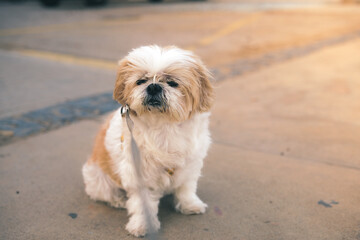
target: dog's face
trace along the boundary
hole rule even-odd
[[[161,48],[157,46],[147,46],[135,49],[127,56],[119,62],[119,69],[114,91],[114,99],[123,105],[129,105],[130,109],[138,115],[155,114],[172,121],[183,121],[187,119],[195,112],[208,112],[212,104],[213,96],[213,89],[209,80],[210,76],[209,72],[198,57],[194,56],[191,52],[174,47]]]

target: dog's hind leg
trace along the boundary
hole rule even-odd
[[[127,199],[125,191],[120,188],[117,184],[98,167],[96,163],[92,163],[90,162],[85,163],[82,169],[83,177],[84,177],[85,189],[86,193],[90,196],[91,199],[98,201],[102,201],[107,202],[110,206],[118,208],[125,208],[125,204]]]

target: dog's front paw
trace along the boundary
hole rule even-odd
[[[126,230],[131,234],[137,237],[140,237],[145,236],[146,232],[146,226],[145,221],[140,220],[139,217],[135,216],[132,216],[126,226]]]
[[[136,216],[132,216],[126,226],[126,230],[131,234],[137,237],[144,237],[149,230],[152,233],[157,232],[160,228],[160,222],[157,218],[152,220],[152,222],[147,224],[145,220],[141,217]],[[151,224],[150,225],[150,226],[147,225]]]
[[[187,215],[194,214],[201,214],[205,213],[207,206],[208,205],[203,202],[197,197],[195,199],[189,200],[179,201],[176,205],[176,207],[175,207],[177,211]]]

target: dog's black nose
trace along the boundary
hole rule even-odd
[[[155,84],[153,83],[149,85],[146,90],[148,94],[153,96],[162,92],[162,88],[159,84]]]

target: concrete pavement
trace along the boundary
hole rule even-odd
[[[55,62],[42,59],[32,58],[0,50],[0,75],[2,88],[0,98],[0,118],[8,117],[28,112],[32,110],[39,109],[72,99],[98,94],[111,91],[113,87],[113,83],[116,76],[116,71],[110,71],[107,69],[99,69],[88,67],[75,66],[70,64],[59,64]],[[92,87],[83,87],[87,85]]]
[[[208,155],[199,188],[199,194],[209,205],[208,212],[202,216],[183,216],[174,212],[168,199],[162,202],[159,216],[162,223],[161,237],[168,239],[358,239],[359,232],[360,211],[358,207],[360,199],[359,184],[360,180],[359,147],[359,118],[353,108],[358,108],[360,95],[355,86],[344,92],[344,85],[338,86],[339,69],[354,72],[351,76],[347,75],[346,84],[355,84],[360,71],[354,67],[360,65],[360,59],[354,58],[346,62],[332,56],[341,56],[359,49],[359,40],[248,75],[240,79],[231,79],[217,85],[217,100],[212,117],[212,130],[215,142]],[[124,225],[127,220],[126,211],[113,209],[101,203],[95,203],[88,199],[84,192],[80,169],[91,149],[91,142],[102,119],[84,121],[38,136],[1,147],[1,179],[2,239],[133,239],[124,231]],[[336,70],[329,70],[325,78],[317,77],[318,70],[327,66],[337,66]],[[329,108],[340,101],[346,101],[341,107]],[[298,76],[305,73],[309,82]],[[70,218],[69,213],[77,213],[77,218]],[[318,60],[324,58],[332,60],[325,62]],[[320,200],[330,205],[320,205]]]
[[[263,29],[260,22],[253,22],[253,13],[235,12],[204,12],[201,18],[190,12],[173,13],[190,17],[183,23],[161,24],[162,18],[146,18],[157,26],[158,34],[175,26],[183,26],[181,34],[167,33],[177,45],[193,47],[212,68],[222,70],[226,77],[216,84],[217,100],[212,113],[211,128],[214,142],[206,160],[198,192],[200,196],[209,206],[207,213],[200,216],[184,216],[174,212],[170,197],[165,198],[160,205],[161,239],[242,239],[269,240],[308,239],[347,240],[360,239],[360,158],[360,114],[360,85],[360,37],[355,37],[323,46],[305,54],[255,67],[240,74],[226,74],[227,64],[251,59],[285,49],[299,47],[359,30],[358,6],[335,9],[330,6],[308,10],[270,11],[260,12],[261,17],[266,16]],[[81,174],[81,167],[90,153],[93,139],[105,115],[79,122],[0,146],[0,239],[134,239],[124,229],[127,218],[125,210],[118,210],[90,200],[85,194]],[[19,52],[9,52],[9,44],[18,49],[29,48],[39,51],[50,51],[76,57],[96,57],[107,61],[117,57],[115,52],[126,52],[131,44],[142,44],[150,40],[129,43],[118,47],[107,38],[108,44],[96,52],[91,46],[96,43],[86,38],[88,32],[100,39],[91,25],[89,31],[79,32],[77,37],[48,31],[48,26],[39,33],[9,35],[0,40],[3,49],[0,53],[1,71],[1,84],[7,88],[1,92],[2,117],[23,113],[68,100],[112,90],[113,70],[80,65],[79,61],[70,62],[23,55]],[[229,24],[222,28],[215,20],[204,30],[208,39],[219,37],[208,45],[201,45],[202,34],[190,27],[192,21],[198,20],[201,25],[207,15]],[[133,38],[148,35],[121,29],[126,33],[133,34]],[[85,20],[87,13],[65,21]],[[23,76],[30,79],[26,88],[21,88]],[[234,26],[236,30],[223,35],[227,26]],[[138,29],[150,27],[140,21],[136,23]],[[293,22],[292,26],[281,27],[281,21]],[[84,50],[71,47],[83,41]],[[105,16],[115,9],[105,10],[97,16]],[[46,39],[47,45],[41,45],[37,38]],[[108,31],[116,30],[116,26],[109,26]],[[243,17],[249,20],[243,25]],[[11,114],[6,109],[15,109]],[[161,40],[161,34],[154,41]],[[55,95],[50,94],[55,87]],[[178,39],[183,35],[189,38]]]

